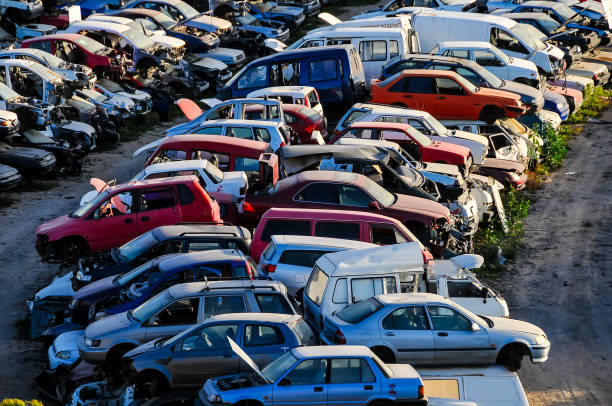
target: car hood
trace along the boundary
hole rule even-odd
[[[84,330],[77,330],[66,332],[61,334],[54,340],[53,345],[56,353],[63,351],[71,351],[78,350],[78,342],[80,338],[84,335]]]
[[[167,48],[180,48],[186,45],[183,40],[165,35],[161,34],[157,34],[150,37],[154,42],[159,44]]]
[[[208,57],[202,57],[201,59],[193,64],[194,65],[205,68],[210,69],[215,69],[221,71],[227,68],[226,64],[216,59]]]
[[[4,178],[12,176],[19,173],[18,170],[10,166],[0,164],[0,178]]]
[[[116,276],[114,275],[98,280],[86,285],[80,289],[76,291],[74,295],[75,299],[80,299],[91,296],[98,295],[106,291],[116,290],[117,288],[113,283],[113,281]]]
[[[427,147],[430,150],[435,150],[442,153],[456,155],[460,155],[466,157],[470,154],[470,149],[467,147],[450,143],[445,141],[446,142],[435,141]]]
[[[482,163],[487,153],[488,145],[481,142],[469,139],[458,137],[450,137],[430,136],[431,140],[438,141],[444,143],[456,145],[465,147],[469,149],[471,153],[473,158],[473,162],[478,165]]]
[[[0,151],[0,156],[7,157],[22,159],[40,160],[49,155],[49,152],[40,149],[24,147],[14,147],[10,149],[5,151]]]
[[[534,74],[537,73],[537,68],[534,62],[524,59],[511,57],[511,61],[510,64],[512,68],[517,68],[525,70],[528,70],[534,73]]]
[[[220,18],[204,15],[199,17],[191,19],[184,23],[178,23],[188,26],[204,30],[210,32],[216,32],[219,30],[226,30],[231,28],[232,24],[228,21]]]
[[[487,168],[491,168],[504,170],[511,171],[524,172],[525,168],[525,165],[521,163],[509,160],[500,159],[494,158],[486,158],[482,166]]]
[[[516,101],[520,100],[520,96],[516,94],[496,89],[484,88],[481,87],[477,93],[479,96],[495,98],[506,99],[506,104],[510,100]]]
[[[68,121],[68,122],[57,125],[58,129],[59,128],[76,132],[83,132],[92,136],[96,135],[96,131],[91,125],[78,121]]]
[[[422,162],[422,170],[431,172],[444,174],[450,176],[455,177],[455,178],[461,175],[461,171],[459,170],[458,166],[449,164],[440,163],[436,163]]]
[[[504,81],[504,84],[497,89],[520,95],[523,102],[527,102],[531,103],[539,99],[543,104],[543,97],[541,91],[533,87],[523,84],[511,81]]]
[[[268,13],[279,14],[285,14],[294,16],[298,16],[302,11],[304,9],[300,8],[291,6],[276,6],[274,7],[268,11]]]
[[[513,332],[518,332],[537,335],[545,335],[544,331],[540,328],[530,323],[523,321],[512,319],[498,317],[486,316],[493,321],[494,325],[493,330]]]
[[[416,211],[424,214],[428,214],[434,217],[444,217],[448,218],[450,214],[449,209],[440,204],[427,199],[411,196],[399,194],[396,194],[397,198],[396,202],[390,207],[392,209],[406,211]]]
[[[132,326],[135,322],[127,316],[127,312],[123,312],[115,315],[109,316],[94,322],[87,326],[85,333],[86,337],[93,339],[100,337],[108,333],[120,330]]]
[[[55,229],[64,227],[68,224],[73,223],[79,220],[76,218],[72,218],[67,215],[64,215],[51,220],[44,223],[38,226],[36,230],[36,234],[46,234],[51,231]]]
[[[6,120],[11,121],[17,120],[18,117],[17,117],[16,113],[9,111],[4,110],[0,110],[0,117],[2,120]]]

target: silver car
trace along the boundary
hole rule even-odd
[[[422,365],[463,365],[472,364],[481,365],[497,363],[503,364],[511,371],[519,370],[523,356],[528,355],[533,363],[542,363],[548,359],[550,343],[542,329],[530,323],[506,318],[478,316],[457,304],[439,295],[422,293],[380,295],[357,303],[326,317],[321,340],[328,344],[357,344],[369,346],[384,362],[398,362]]]
[[[295,315],[296,311],[287,299],[285,287],[279,282],[264,280],[229,280],[218,281],[186,283],[173,286],[155,296],[132,311],[120,313],[97,321],[89,325],[78,342],[79,354],[83,360],[90,363],[114,365],[128,351],[148,341],[165,337],[171,337],[212,316],[227,313],[259,312],[288,314]]]
[[[266,276],[283,283],[286,287],[289,294],[301,301],[303,290],[309,278],[316,261],[323,255],[332,252],[377,247],[374,244],[351,240],[332,238],[290,235],[273,235],[269,244],[263,252],[258,267],[258,274]]]

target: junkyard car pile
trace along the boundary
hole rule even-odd
[[[136,0],[129,3],[79,2],[84,19],[74,21],[63,5],[58,16],[42,15],[17,48],[0,51],[0,96],[5,102],[0,121],[0,163],[40,175],[43,166],[61,165],[77,173],[84,154],[102,142],[118,141],[117,128],[125,118],[154,110],[164,115],[175,101],[188,119],[134,153],[147,156],[145,166],[128,182],[119,184],[96,178],[73,212],[38,226],[35,246],[42,259],[61,263],[57,277],[28,300],[32,337],[49,343],[49,366],[36,380],[45,395],[76,405],[154,402],[251,405],[300,403],[452,405],[528,404],[515,372],[526,355],[534,363],[546,362],[551,345],[541,328],[510,317],[505,299],[473,275],[484,259],[473,253],[473,240],[481,225],[506,218],[499,191],[526,187],[526,168],[537,165],[545,142],[531,128],[557,127],[581,106],[586,92],[609,81],[612,64],[611,33],[603,5],[544,1],[423,2],[395,0],[346,22],[324,12],[318,15],[328,24],[285,46],[291,30],[320,11],[319,1],[266,2],[213,0],[188,4],[180,0]],[[18,172],[2,165],[0,173],[8,186],[20,180]],[[19,161],[37,161],[35,169]],[[15,23],[16,36],[25,30]]]

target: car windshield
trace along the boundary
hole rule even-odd
[[[492,73],[488,70],[480,66],[479,65],[478,69],[475,69],[477,74],[482,78],[493,88],[497,88],[502,86],[504,82],[502,82],[504,81]]]
[[[151,48],[155,46],[155,42],[145,35],[144,35],[142,30],[139,25],[136,27],[136,23],[129,25],[129,29],[123,31],[122,34],[124,36],[137,47],[140,49],[144,49]],[[138,29],[134,28],[138,27]]]
[[[80,36],[79,38],[75,40],[76,43],[81,46],[88,51],[92,53],[97,53],[102,50],[106,48],[104,45],[94,40],[84,36]]]
[[[389,207],[394,204],[396,200],[396,196],[392,193],[388,191],[374,181],[367,179],[367,182],[364,183],[363,188],[380,204],[385,207]]]
[[[1,98],[6,101],[20,97],[21,96],[3,83],[0,83],[0,98]]]
[[[207,163],[204,169],[206,173],[210,176],[214,183],[218,183],[222,181],[224,179],[224,175],[222,171],[217,167],[211,163],[207,161]]]
[[[348,323],[354,324],[359,322],[363,320],[383,307],[383,306],[379,301],[372,297],[347,307],[337,312],[336,316],[342,320]]]
[[[131,261],[137,258],[144,252],[148,250],[157,244],[160,241],[154,237],[153,231],[149,231],[119,247],[118,252],[121,263]]]
[[[416,142],[422,146],[428,146],[433,143],[433,141],[425,135],[413,127],[411,127],[407,130],[409,135],[409,136],[415,140]]]
[[[564,22],[572,18],[576,15],[576,12],[573,10],[568,6],[564,4],[558,3],[556,3],[554,9],[555,12],[562,18]]]
[[[169,29],[175,25],[176,25],[176,21],[171,18],[165,14],[161,13],[154,15],[153,19],[160,25],[165,29]]]
[[[139,29],[141,25],[143,28],[144,26],[144,29],[150,32],[155,31],[159,29],[157,25],[153,22],[147,19],[141,18],[135,19],[136,23],[136,24],[135,28]]]
[[[154,261],[150,261],[135,268],[130,271],[118,276],[116,279],[116,286],[126,286],[147,271],[152,267]]]
[[[543,18],[538,20],[538,21],[540,25],[546,32],[546,33],[550,35],[550,34],[554,33],[555,30],[560,27],[560,24],[556,21],[551,18]]]
[[[286,371],[299,360],[289,351],[284,354],[261,370],[261,372],[264,377],[268,382],[273,383],[277,381]]]
[[[236,19],[243,25],[257,25],[257,19],[252,15],[248,13],[246,13]]]
[[[514,35],[521,41],[528,46],[534,49],[538,50],[542,50],[546,49],[546,45],[542,42],[541,38],[546,36],[540,31],[536,28],[530,25],[522,24],[516,24],[511,30]]]
[[[95,207],[101,203],[109,198],[109,192],[100,192],[96,197],[86,204],[80,207],[68,216],[74,218],[79,218],[88,213],[91,208]]]
[[[147,320],[159,310],[173,299],[173,298],[166,289],[165,291],[161,292],[149,300],[132,310],[129,314],[133,319],[139,322],[143,322]]]
[[[272,10],[273,6],[267,3],[262,2],[259,2],[255,3],[256,7],[262,12],[264,13],[268,11]]]
[[[425,120],[428,125],[432,127],[433,131],[437,134],[442,135],[448,134],[449,130],[441,123],[435,118],[431,115],[427,113],[427,114],[424,115]]]
[[[182,1],[180,2],[175,3],[177,4],[173,4],[185,18],[190,19],[199,15],[198,11],[194,8],[188,4]]]

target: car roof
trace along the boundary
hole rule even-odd
[[[161,241],[178,236],[182,234],[223,235],[235,235],[241,238],[251,239],[250,232],[246,228],[239,226],[219,224],[200,224],[194,223],[192,224],[184,224],[161,226],[154,229],[152,231],[156,239]]]
[[[275,121],[257,120],[235,119],[223,119],[221,120],[212,120],[206,121],[199,125],[198,124],[198,128],[208,127],[221,124],[222,125],[240,126],[257,127],[280,127],[284,125],[284,122]]]
[[[504,17],[512,19],[525,18],[536,20],[551,20],[556,22],[553,18],[548,15],[544,13],[538,12],[520,12],[518,13],[509,13],[503,14]]]
[[[303,39],[308,39],[326,37],[342,37],[348,35],[354,37],[358,36],[358,34],[362,34],[364,38],[377,37],[382,36],[389,37],[389,33],[400,33],[402,29],[399,27],[377,27],[374,31],[372,27],[358,26],[337,26],[333,25],[319,28],[326,28],[325,30],[315,29],[304,36]]]
[[[225,262],[245,260],[245,256],[241,251],[234,249],[218,249],[214,250],[198,251],[195,252],[183,253],[168,259],[162,262],[158,265],[160,271],[165,272],[171,271],[175,269],[180,269],[189,267],[193,265],[217,262]]]
[[[300,58],[305,56],[301,54],[318,53],[334,53],[340,51],[347,51],[355,46],[348,44],[342,45],[330,45],[322,47],[314,47],[302,48],[286,50],[282,52],[257,59],[248,64],[258,64],[262,62],[287,59],[288,58],[296,57]]]
[[[97,28],[95,29],[107,30],[111,32],[115,31],[121,33],[130,29],[130,27],[117,23],[111,23],[103,21],[91,20],[81,20],[79,21],[75,21],[68,27]]]
[[[61,76],[58,75],[48,68],[44,66],[39,63],[29,60],[15,59],[0,59],[0,65],[10,66],[14,66],[26,68],[34,72],[49,81],[55,81],[62,80]]]
[[[301,318],[301,315],[296,315],[273,313],[248,313],[227,313],[213,316],[207,319],[207,322],[220,321],[227,321],[225,320],[234,321],[258,321],[284,324]]]
[[[330,275],[337,276],[366,273],[370,275],[393,272],[399,272],[407,270],[424,270],[424,263],[423,254],[419,243],[415,242],[404,243],[357,250],[342,251],[326,254],[317,261],[317,263],[326,260],[335,267]]]
[[[472,376],[479,376],[490,377],[494,376],[499,377],[499,376],[506,377],[517,377],[516,373],[508,371],[503,365],[493,365],[489,366],[477,366],[471,367],[467,366],[463,367],[417,367],[417,371],[421,377],[449,377]]]
[[[439,303],[452,304],[453,302],[439,295],[430,293],[395,293],[391,294],[385,294],[376,296],[377,300],[384,304],[398,304],[421,303],[429,303],[434,302]]]
[[[93,14],[88,16],[85,21],[96,21],[109,22],[124,25],[126,25],[134,22],[134,20],[130,18],[107,14]]]
[[[184,183],[190,181],[197,181],[196,177],[192,175],[186,176],[178,176],[169,178],[165,178],[149,179],[131,182],[112,186],[102,192],[106,192],[107,190],[114,191],[126,189],[131,189],[137,187],[152,185],[165,184],[175,184]]]
[[[420,60],[418,59],[429,61],[433,61],[448,62],[460,65],[467,66],[480,66],[476,62],[469,60],[461,58],[456,57],[439,55],[425,54],[405,54],[402,58],[402,60],[410,59],[413,60]]]
[[[149,174],[150,173],[160,172],[166,170],[174,170],[197,169],[203,169],[210,165],[211,165],[210,161],[203,159],[194,159],[190,160],[183,160],[163,162],[155,163],[148,166],[144,169],[145,173]]]
[[[310,86],[275,86],[256,90],[249,94],[264,95],[299,95],[303,96],[305,94],[315,89]]]
[[[492,49],[493,45],[488,42],[482,41],[443,41],[439,43],[441,48],[456,48],[474,49],[481,48]]]
[[[272,235],[271,240],[277,245],[309,246],[315,248],[322,248],[326,247],[337,248],[355,249],[376,247],[376,244],[352,240],[336,238],[310,236],[290,235]]]
[[[262,218],[274,219],[275,218],[305,219],[320,220],[358,221],[366,221],[392,223],[402,226],[402,224],[399,220],[379,214],[360,211],[325,209],[311,209],[289,208],[271,208],[265,212]]]
[[[80,34],[74,33],[68,33],[64,31],[60,31],[62,32],[46,35],[25,39],[23,43],[33,42],[47,40],[67,40],[76,41],[81,38],[86,36]],[[91,40],[97,42],[99,41]]]
[[[125,15],[144,16],[148,16],[153,18],[159,15],[165,15],[160,11],[151,9],[141,8],[131,8],[127,9],[123,9],[115,10],[107,15],[113,16],[117,16],[121,14]]]
[[[269,144],[265,142],[218,135],[192,134],[188,134],[184,135],[178,135],[165,138],[160,146],[166,147],[184,143],[195,143],[210,144],[213,150],[221,152],[225,150],[232,151],[237,148],[241,149],[252,150],[256,152],[258,157],[261,152],[263,152],[269,148]]]
[[[373,139],[361,138],[345,137],[341,137],[334,143],[337,145],[370,145],[385,148],[395,149],[393,150],[399,151],[400,147],[398,143],[386,140]],[[378,113],[371,113],[369,115],[380,114]]]
[[[412,69],[408,70],[404,70],[400,72],[401,77],[407,75],[410,76],[416,76],[437,77],[443,77],[454,78],[460,75],[453,71],[441,70],[417,69]],[[388,124],[395,124],[393,123],[385,123]]]
[[[549,1],[529,0],[531,1],[526,1],[521,4],[517,5],[519,6],[530,7],[540,7],[553,8],[557,8],[561,5],[565,5],[566,4],[556,2],[554,1]]]
[[[287,179],[294,178],[299,182],[315,182],[319,181],[340,182],[354,184],[364,184],[367,178],[361,174],[339,171],[325,171],[321,170],[317,171],[312,170],[310,171],[305,171],[284,179],[278,182],[277,185]]]
[[[439,17],[453,18],[460,20],[471,21],[475,20],[482,22],[499,25],[509,29],[515,26],[516,22],[499,16],[487,14],[452,11],[437,10],[431,9],[420,9],[413,14],[413,16],[424,15]]]
[[[284,146],[276,153],[284,160],[288,160],[294,158],[299,158],[308,156],[325,155],[331,154],[338,159],[353,159],[357,160],[364,159],[383,161],[388,157],[389,153],[386,149],[373,146],[363,146],[355,145],[351,146],[341,145],[332,145],[302,144],[300,145],[292,145]]]
[[[382,129],[403,131],[410,132],[414,130],[410,125],[402,123],[384,122],[354,122],[347,128],[352,129]]]
[[[225,290],[260,289],[269,292],[284,292],[285,288],[283,284],[277,281],[267,280],[233,279],[235,280],[226,280],[202,282],[193,282],[174,285],[168,288],[168,292],[173,298],[185,296],[216,290]]]
[[[292,349],[292,353],[298,358],[325,357],[372,357],[373,353],[368,347],[355,345],[336,345],[332,346],[305,346]]]

